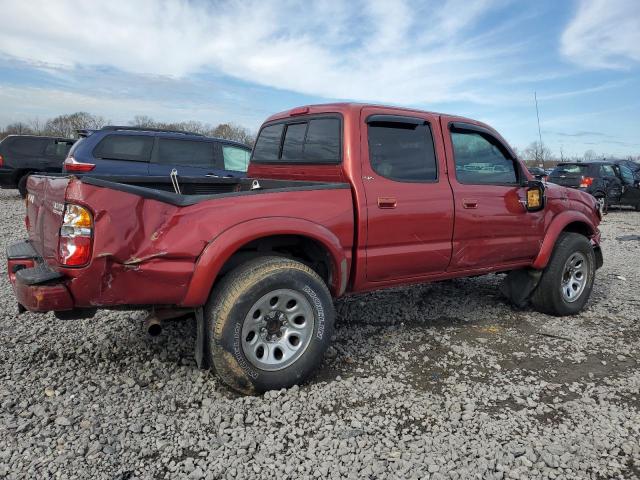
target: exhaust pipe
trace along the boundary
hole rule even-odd
[[[149,335],[153,337],[159,336],[162,332],[162,328],[163,329],[161,320],[156,316],[152,314],[144,320],[144,329],[147,333]]]
[[[187,314],[193,313],[193,309],[182,309],[176,308],[172,309],[169,308],[165,309],[152,309],[147,315],[143,322],[143,328],[149,336],[155,337],[161,334],[163,330],[163,321],[168,320],[176,319]]]

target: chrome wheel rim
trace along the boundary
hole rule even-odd
[[[585,255],[579,252],[574,252],[567,260],[564,266],[561,285],[562,296],[565,301],[571,303],[579,299],[585,288],[589,272],[588,264]]]
[[[242,347],[244,355],[251,364],[260,370],[274,371],[288,367],[301,357],[309,345],[312,338],[315,321],[314,309],[304,295],[290,289],[278,289],[266,294],[253,304],[245,318],[242,329]]]

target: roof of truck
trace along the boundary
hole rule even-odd
[[[441,113],[413,108],[371,103],[349,102],[333,102],[335,103],[314,104],[306,105],[297,107],[276,113],[270,116],[265,122],[308,113],[320,113],[320,111],[330,112],[335,111],[340,112],[348,110],[359,110],[365,107],[373,107],[394,110],[403,112],[426,113],[434,115],[446,115]],[[456,115],[450,115],[458,118],[477,122],[477,120],[470,119]]]

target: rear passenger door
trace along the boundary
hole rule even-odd
[[[216,143],[209,141],[195,141],[187,139],[160,137],[157,140],[157,145],[149,171],[149,174],[153,176],[166,176],[170,175],[171,171],[175,168],[179,176],[194,176],[199,177],[209,175],[217,175],[221,172],[215,167]]]
[[[92,173],[114,175],[141,176],[148,176],[149,164],[154,143],[154,137],[151,135],[144,135],[120,133],[106,135],[96,146],[93,151],[92,155],[96,160],[96,168]],[[75,159],[83,162],[85,161],[92,161],[79,156]]]
[[[453,201],[451,189],[446,179],[443,147],[436,116],[425,113],[412,113],[405,115],[384,114],[373,108],[363,108],[362,113],[362,180],[366,197],[367,230],[366,247],[366,277],[369,282],[387,282],[397,279],[428,276],[444,272],[450,261],[453,224]]]

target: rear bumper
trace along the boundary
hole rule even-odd
[[[21,242],[7,247],[7,272],[20,308],[34,312],[65,311],[74,309],[74,301],[69,291],[63,281],[63,275],[44,264],[29,242]]]

